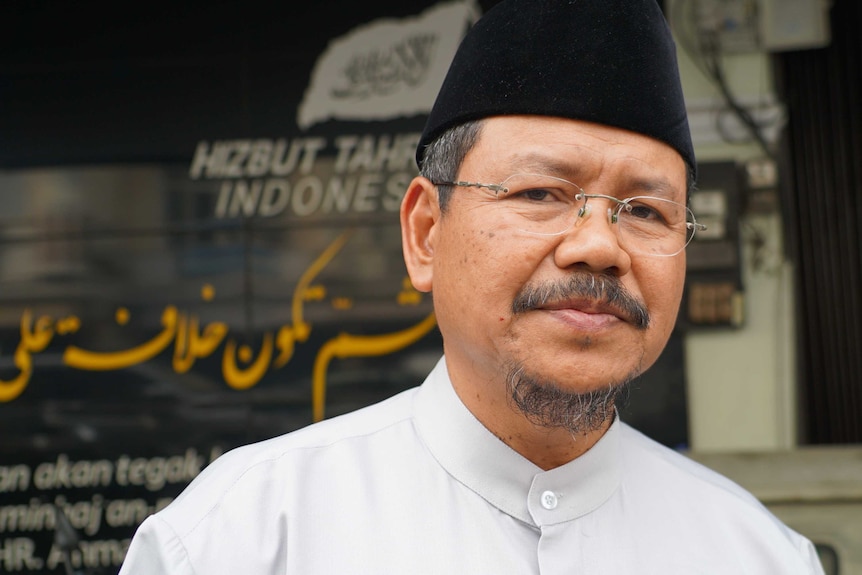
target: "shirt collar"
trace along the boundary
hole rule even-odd
[[[549,525],[572,520],[591,512],[609,499],[620,483],[619,422],[618,417],[604,435],[589,451],[569,463],[548,471],[544,471],[509,447],[483,426],[464,405],[453,389],[446,367],[445,358],[441,358],[420,389],[416,401],[416,422],[420,435],[434,457],[453,477],[497,508],[519,520],[535,526]]]

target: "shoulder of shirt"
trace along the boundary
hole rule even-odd
[[[686,482],[691,489],[723,492],[748,504],[758,507],[762,507],[761,503],[748,491],[730,479],[679,452],[668,447],[648,437],[639,431],[623,423],[623,431],[624,441],[631,455],[649,460],[655,468],[662,471],[665,478],[676,476],[681,481]]]
[[[189,512],[193,510],[192,515],[208,513],[205,508],[218,505],[219,501],[233,493],[241,493],[245,490],[237,487],[251,484],[262,489],[261,478],[272,477],[275,470],[286,466],[293,457],[309,450],[326,449],[348,440],[371,436],[402,423],[409,423],[413,415],[413,399],[418,388],[412,388],[380,402],[343,415],[337,416],[280,436],[235,448],[223,454],[205,468],[171,505],[159,513],[160,518],[174,524],[174,529],[180,532],[184,531],[177,523],[187,523]]]
[[[260,461],[276,459],[294,450],[321,448],[344,440],[373,434],[412,417],[413,398],[418,388],[412,388],[380,402],[354,411],[312,424],[292,432],[270,439],[238,447],[222,455],[206,469],[216,469],[227,466],[242,468]]]
[[[684,455],[659,443],[627,425],[623,424],[624,441],[627,445],[629,457],[636,458],[643,465],[649,466],[658,478],[660,488],[672,493],[672,500],[689,502],[696,501],[701,510],[709,506],[713,513],[721,513],[726,520],[757,524],[761,526],[771,525],[781,537],[789,540],[798,546],[804,544],[804,538],[782,522],[760,501],[749,491],[731,479]]]
[[[622,430],[625,458],[630,459],[633,467],[653,477],[656,490],[661,490],[662,494],[655,496],[670,505],[680,505],[698,509],[700,514],[712,516],[727,528],[748,536],[764,537],[771,541],[783,541],[811,560],[816,554],[809,540],[782,522],[760,501],[750,492],[729,478],[684,455],[657,442],[631,427],[623,423]],[[642,486],[644,477],[634,477],[633,481]]]

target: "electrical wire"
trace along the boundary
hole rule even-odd
[[[707,29],[699,25],[696,11],[691,6],[698,6],[700,1],[676,0],[672,3],[669,13],[677,40],[699,70],[718,90],[728,109],[743,125],[768,158],[776,161],[776,155],[763,133],[763,127],[739,101],[733,93],[727,81],[723,63],[719,34],[716,29]],[[722,123],[722,116],[720,113],[716,120],[716,129],[725,141],[735,144],[740,142],[729,137]]]

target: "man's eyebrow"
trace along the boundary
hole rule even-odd
[[[528,153],[514,155],[510,161],[511,165],[516,166],[518,171],[522,173],[538,173],[568,179],[576,178],[581,171],[576,164],[569,162],[559,160],[539,153],[530,152]],[[574,179],[573,183],[578,183]]]
[[[670,199],[675,199],[680,193],[685,194],[685,190],[680,190],[664,177],[658,176],[659,177],[637,178],[633,178],[628,182],[627,189],[637,193],[654,196],[663,197]]]
[[[583,185],[578,182],[578,176],[582,173],[582,169],[575,163],[568,161],[563,161],[539,153],[530,152],[526,153],[513,155],[511,163],[522,173],[539,173],[566,179],[578,185]],[[675,199],[680,193],[685,194],[685,190],[679,190],[669,179],[660,176],[632,177],[624,188],[634,195],[640,194]]]

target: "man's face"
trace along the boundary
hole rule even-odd
[[[620,245],[618,232],[605,213],[617,204],[606,199],[590,199],[592,215],[564,234],[545,236],[526,233],[505,223],[489,190],[456,186],[445,215],[429,210],[431,222],[420,248],[428,253],[419,265],[407,253],[408,267],[418,289],[432,291],[450,373],[459,393],[504,393],[506,373],[515,366],[535,379],[567,392],[582,393],[621,383],[649,367],[660,354],[672,330],[682,293],[685,269],[685,252],[669,257],[634,255]],[[477,145],[466,156],[457,178],[466,182],[499,183],[515,173],[543,173],[572,181],[589,193],[621,198],[653,194],[685,204],[686,194],[685,166],[679,154],[667,145],[636,133],[579,121],[533,116],[511,116],[486,119]],[[606,296],[620,291],[623,304],[610,304]],[[639,307],[648,313],[648,325],[634,312]],[[567,282],[578,277],[577,288]]]

